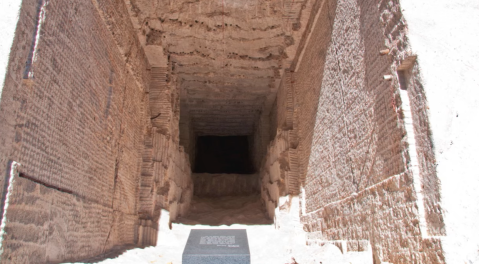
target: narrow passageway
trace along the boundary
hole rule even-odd
[[[251,157],[251,153],[247,136],[200,136],[196,138],[195,164],[192,164],[192,171],[196,173],[229,173],[250,174],[254,172],[253,163]]]
[[[436,65],[418,64],[436,56],[418,55],[409,42],[409,30],[399,1],[299,0],[118,0],[64,1],[20,0],[17,21],[8,26],[14,31],[4,84],[0,81],[0,180],[1,189],[0,263],[59,263],[67,261],[90,261],[108,263],[160,263],[179,264],[191,229],[247,229],[252,263],[262,264],[311,263],[387,263],[459,263],[446,259],[447,255],[466,245],[470,254],[476,254],[479,241],[465,245],[462,238],[472,239],[466,231],[452,241],[447,240],[457,224],[447,227],[444,212],[453,209],[457,197],[443,204],[441,186],[459,186],[447,177],[451,160],[445,154],[461,158],[456,137],[447,131],[466,130],[465,109],[440,119],[463,123],[454,130],[430,121],[429,114],[443,109],[443,100],[436,99],[430,110],[425,87],[440,87],[424,78]],[[448,88],[443,87],[442,95],[450,96]]]
[[[193,195],[188,212],[178,217],[175,222],[190,225],[200,224],[214,226],[239,224],[252,225],[272,224],[274,220],[269,218],[261,198],[259,176],[255,171],[252,159],[252,151],[247,136],[199,136],[196,141],[195,162],[192,167]]]

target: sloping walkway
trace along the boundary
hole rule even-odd
[[[274,221],[268,218],[261,202],[261,197],[258,195],[251,195],[249,196],[231,196],[215,198],[204,198],[194,197],[191,203],[190,211],[187,216],[179,218],[178,222],[187,225],[206,225],[215,226],[239,224],[248,225],[272,225]]]
[[[190,213],[187,217],[180,219],[179,223],[173,223],[171,231],[168,227],[169,215],[168,211],[163,211],[161,215],[158,245],[154,247],[128,250],[117,258],[107,259],[97,263],[108,264],[181,264],[182,254],[191,229],[246,229],[251,256],[251,263],[258,264],[372,264],[372,252],[347,252],[343,254],[338,247],[331,244],[306,246],[306,233],[302,230],[302,226],[299,222],[299,201],[294,199],[289,210],[278,212],[275,224],[271,224],[271,220],[267,219],[257,198],[252,196],[239,199],[228,197],[214,201],[207,199],[194,199]],[[242,222],[242,224],[230,224],[236,221]]]

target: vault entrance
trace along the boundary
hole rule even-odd
[[[194,173],[205,173],[218,174],[222,173],[235,174],[250,174],[254,173],[251,157],[249,150],[248,137],[246,136],[200,136],[197,140],[196,158],[193,170]]]
[[[267,216],[261,201],[259,177],[254,168],[250,146],[250,137],[246,136],[198,136],[196,140],[195,161],[192,167],[192,177],[194,188],[193,196],[188,214],[178,219],[181,223],[190,225],[203,224],[216,226],[221,225],[244,224],[271,224],[271,220]]]

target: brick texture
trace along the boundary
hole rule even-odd
[[[147,107],[148,101],[144,92],[149,74],[139,45],[134,41],[128,41],[128,51],[122,52],[118,44],[134,34],[126,24],[116,23],[122,6],[104,1],[100,7],[106,12],[101,12],[89,1],[27,1],[23,5],[0,111],[2,140],[1,145],[1,168],[3,172],[8,160],[14,160],[22,164],[20,171],[32,181],[23,179],[14,194],[9,222],[6,227],[8,235],[4,241],[5,249],[2,256],[2,263],[11,263],[79,260],[106,252],[116,246],[137,243],[138,237],[136,227],[138,223],[137,204],[144,129],[149,121]],[[32,66],[33,78],[23,79],[23,71],[37,23],[38,5],[44,4],[45,16],[37,39],[36,56]],[[110,25],[115,23],[115,30],[127,34],[113,37]],[[111,21],[104,20],[107,9],[111,11]]]
[[[292,130],[287,131],[279,130],[279,132],[273,141],[271,141],[266,150],[266,157],[263,163],[260,171],[261,191],[262,199],[269,217],[273,220],[275,209],[278,205],[280,196],[293,195],[298,193],[299,171],[299,164],[297,150],[291,146],[290,142],[294,141],[294,131]]]
[[[410,55],[406,34],[407,26],[400,12],[398,1],[324,1],[320,9],[316,27],[312,27],[310,41],[306,44],[303,59],[298,61],[297,71],[290,77],[285,73],[282,82],[282,89],[287,82],[293,92],[293,122],[287,122],[289,116],[286,92],[279,90],[272,124],[278,123],[277,131],[287,128],[291,132],[297,131],[299,140],[297,160],[299,164],[299,180],[304,189],[302,220],[305,230],[313,234],[315,243],[348,241],[354,245],[357,241],[369,241],[372,247],[375,263],[387,262],[396,263],[445,263],[440,238],[430,236],[444,235],[442,213],[440,205],[439,184],[434,168],[434,160],[427,115],[427,104],[416,63],[410,72],[408,93],[411,103],[422,189],[423,199],[416,195],[409,151],[396,71],[402,63]],[[263,169],[262,193],[269,215],[273,217],[278,197],[287,194],[284,190],[284,167],[269,165],[281,151],[275,151],[275,144],[281,137],[281,132],[276,132],[276,136],[268,149]],[[427,230],[421,230],[418,203],[424,203]],[[379,51],[386,48],[390,50],[389,55],[381,56]],[[390,82],[383,79],[384,75],[394,75]],[[291,164],[289,156],[283,162]]]

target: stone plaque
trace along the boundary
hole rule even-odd
[[[189,236],[185,249],[182,256],[182,264],[250,264],[250,254],[246,230],[242,229],[192,229]]]

